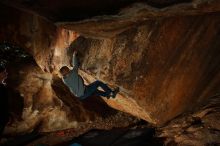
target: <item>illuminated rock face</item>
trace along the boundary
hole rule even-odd
[[[24,12],[1,5],[0,15],[4,18],[0,24],[0,41],[7,41],[25,48],[34,58],[39,68],[34,64],[27,65],[25,70],[21,71],[20,77],[24,77],[19,85],[15,87],[24,98],[25,107],[23,119],[32,117],[29,114],[39,115],[32,124],[24,124],[23,130],[31,129],[38,124],[39,121],[43,122],[42,131],[51,131],[68,128],[75,127],[79,121],[95,121],[96,119],[103,118],[103,115],[97,117],[97,112],[90,114],[91,105],[87,105],[76,100],[69,92],[63,84],[60,79],[56,78],[56,74],[60,67],[65,65],[70,66],[71,54],[72,49],[77,49],[79,52],[79,57],[81,64],[81,74],[88,83],[96,79],[102,80],[113,86],[117,86],[121,87],[121,91],[115,100],[103,100],[110,106],[116,109],[130,114],[147,121],[156,125],[162,125],[185,111],[190,110],[206,100],[210,96],[214,95],[219,90],[220,52],[219,36],[220,22],[218,9],[219,3],[214,1],[216,5],[209,5],[207,10],[204,4],[199,8],[199,12],[191,3],[190,7],[184,7],[180,10],[175,7],[166,11],[150,9],[138,9],[135,21],[125,15],[121,20],[120,17],[111,17],[111,20],[105,19],[104,24],[111,24],[111,26],[105,28],[103,24],[99,29],[97,29],[94,24],[98,25],[102,19],[81,22],[82,23],[74,23],[80,31],[90,35],[95,35],[96,38],[108,36],[108,38],[102,39],[96,39],[79,37],[76,32],[64,29],[56,26],[51,22],[37,15]],[[76,27],[69,27],[65,24],[59,25],[73,30]],[[60,117],[60,125],[57,125],[55,117]],[[90,28],[89,25],[93,26],[93,31],[89,32]],[[93,33],[97,30],[101,30],[97,34]],[[40,77],[34,76],[35,71]],[[178,10],[178,15],[173,14]],[[115,30],[118,33],[110,33]],[[102,36],[102,32],[108,33]],[[12,132],[14,129],[7,129]],[[6,14],[11,17],[6,18]],[[124,27],[124,23],[129,24]],[[135,7],[132,7],[132,13]],[[145,19],[141,19],[143,15]],[[73,113],[77,110],[77,114]]]
[[[0,5],[1,9],[0,15],[5,18],[0,24],[0,42],[8,42],[23,48],[33,56],[34,60],[33,59],[20,62],[15,58],[11,58],[8,67],[9,76],[8,79],[8,86],[11,92],[15,92],[19,94],[17,96],[11,95],[10,99],[14,101],[17,97],[22,97],[23,104],[17,108],[22,112],[15,118],[14,118],[11,124],[6,127],[5,132],[7,134],[16,134],[29,132],[38,127],[40,132],[51,132],[59,130],[70,129],[74,131],[71,133],[70,138],[81,134],[90,129],[96,128],[99,129],[110,129],[113,127],[123,127],[128,125],[137,121],[136,118],[110,108],[98,97],[92,97],[89,99],[82,102],[72,95],[68,89],[63,83],[61,79],[56,76],[56,74],[60,67],[64,65],[69,65],[71,57],[71,52],[68,48],[72,41],[77,38],[78,34],[61,28],[57,28],[54,24],[47,20],[35,15],[4,6]],[[11,55],[6,53],[6,57]],[[12,106],[17,104],[15,101]],[[56,144],[55,139],[53,144]],[[6,13],[9,17],[6,17]]]
[[[219,13],[215,14],[210,14],[199,16],[191,16],[167,18],[163,18],[146,22],[146,23],[135,28],[130,29],[119,35],[111,39],[86,39],[80,38],[76,40],[73,47],[78,49],[81,53],[81,58],[82,70],[86,72],[81,74],[92,82],[92,76],[107,82],[108,83],[122,88],[122,93],[114,100],[105,101],[111,106],[119,110],[124,111],[157,125],[163,124],[183,112],[194,108],[205,99],[215,94],[219,91],[220,86],[220,58],[219,54],[220,50],[220,44],[218,40],[220,39],[220,18]]]

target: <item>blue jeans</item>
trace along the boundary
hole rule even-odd
[[[83,96],[79,97],[81,100],[85,99],[90,96],[94,95],[97,96],[110,97],[110,94],[112,91],[107,85],[100,81],[96,81],[90,84],[85,87],[85,91]],[[98,90],[98,87],[100,87],[105,91],[102,91]]]

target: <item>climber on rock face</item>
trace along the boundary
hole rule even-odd
[[[65,83],[73,94],[81,100],[85,99],[88,97],[93,96],[91,95],[101,96],[105,97],[109,99],[110,97],[115,98],[116,94],[119,92],[119,88],[117,88],[114,90],[113,90],[104,83],[98,80],[88,85],[85,85],[83,80],[81,76],[78,73],[78,68],[79,66],[76,55],[76,50],[73,54],[72,63],[73,69],[71,70],[66,66],[62,67],[60,70],[60,72],[62,75],[63,82]],[[102,91],[97,88],[101,87],[104,91]]]

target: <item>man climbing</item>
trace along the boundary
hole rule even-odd
[[[72,63],[73,69],[71,70],[66,66],[65,66],[60,69],[60,73],[62,74],[63,81],[67,86],[73,94],[81,100],[85,99],[88,97],[93,96],[91,95],[101,96],[105,97],[109,99],[110,97],[115,98],[116,94],[119,92],[119,88],[117,88],[114,90],[113,90],[107,86],[107,85],[100,81],[98,81],[98,80],[88,85],[85,85],[82,78],[78,73],[78,68],[79,66],[76,55],[76,52],[73,53]],[[101,87],[104,91],[102,91],[97,88]]]

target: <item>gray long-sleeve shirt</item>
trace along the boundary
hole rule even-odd
[[[64,77],[63,78],[64,83],[68,86],[71,92],[77,97],[82,97],[84,94],[85,88],[84,83],[82,78],[78,73],[78,65],[79,65],[75,54],[74,53],[72,60],[73,70],[71,70],[69,74],[68,74]]]

